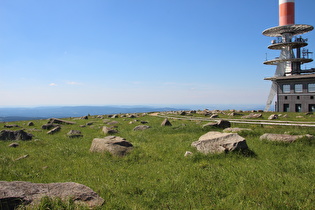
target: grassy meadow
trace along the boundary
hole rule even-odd
[[[238,152],[218,155],[206,155],[198,153],[190,144],[208,131],[223,131],[217,128],[202,128],[204,121],[189,119],[193,117],[210,118],[198,114],[194,114],[182,120],[170,119],[173,126],[161,126],[164,117],[146,115],[135,118],[129,118],[121,117],[113,119],[106,117],[102,119],[90,115],[88,120],[69,118],[65,119],[77,123],[73,125],[62,125],[61,131],[52,135],[48,135],[46,130],[41,129],[42,124],[46,124],[49,120],[39,120],[33,121],[35,125],[30,127],[26,126],[28,121],[11,122],[5,124],[16,124],[34,135],[33,140],[27,141],[17,141],[20,145],[15,148],[7,146],[14,141],[0,141],[0,181],[27,181],[37,183],[66,182],[76,182],[88,186],[100,195],[105,201],[104,205],[98,209],[315,209],[315,141],[302,139],[290,144],[260,141],[259,136],[265,133],[315,134],[315,128],[289,126],[269,125],[232,124],[232,127],[249,127],[253,131],[243,131],[238,133],[245,138],[251,152],[244,154]],[[125,157],[114,157],[107,153],[90,153],[89,149],[93,138],[100,138],[105,136],[101,130],[108,120],[118,122],[118,135],[135,145],[133,151]],[[315,121],[315,116],[293,113],[287,113],[289,117],[278,120],[307,121]],[[68,138],[66,134],[71,130],[80,130],[84,135],[80,138]],[[133,131],[134,126],[141,125],[140,121],[146,121],[151,128],[143,131]],[[220,118],[240,119],[240,116],[232,117],[227,115],[219,114]],[[184,157],[186,151],[194,152],[192,156]],[[63,209],[73,209],[73,205],[64,205]],[[267,119],[271,113],[263,113],[263,119]],[[44,205],[37,209],[55,209]],[[24,155],[29,157],[16,161],[14,160]],[[94,123],[85,127],[79,127],[87,123]],[[22,128],[11,128],[11,130],[17,130]],[[0,124],[3,130],[4,122]],[[297,118],[297,114],[303,117]]]

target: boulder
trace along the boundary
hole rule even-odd
[[[21,127],[15,124],[11,124],[9,125],[4,125],[4,128],[8,128]]]
[[[41,128],[46,130],[50,130],[51,129],[60,126],[57,124],[44,124],[44,126],[43,124]]]
[[[33,183],[21,181],[16,181],[10,182],[4,181],[0,181],[0,205],[1,209],[16,209],[20,204],[26,205],[39,203],[40,199],[45,196],[52,198],[61,198],[62,200],[73,199],[75,203],[81,204],[85,204],[91,208],[100,206],[104,203],[104,199],[100,198],[98,194],[88,187],[84,185],[72,182],[43,184],[41,183]]]
[[[164,119],[162,123],[161,122],[161,126],[172,126],[171,122],[167,119]]]
[[[203,124],[203,128],[209,127],[213,127],[224,128],[222,129],[227,128],[231,126],[231,124],[229,121],[225,120],[219,120],[216,122],[211,122],[204,125]]]
[[[269,120],[271,120],[278,119],[278,115],[277,114],[273,114],[269,116],[268,119]]]
[[[251,114],[243,116],[241,117],[244,119],[252,119],[261,118],[262,116],[262,114],[258,113],[251,113]]]
[[[81,131],[77,130],[70,130],[67,134],[68,137],[71,138],[76,138],[83,137],[83,134],[82,136]]]
[[[113,134],[118,133],[118,131],[112,127],[103,126],[102,130],[104,134]]]
[[[34,123],[33,122],[29,122],[28,121],[27,126],[34,126]]]
[[[228,152],[236,150],[244,150],[248,149],[248,147],[244,138],[235,133],[230,133],[212,132],[208,132],[200,137],[199,140],[192,143],[191,146],[196,147],[197,150],[205,154],[212,153],[219,153]]]
[[[11,143],[11,144],[7,146],[15,148],[19,146],[19,144],[17,143]]]
[[[266,133],[261,136],[260,135],[260,140],[266,140],[270,141],[285,142],[290,143],[295,141],[301,138],[305,137],[310,139],[314,139],[314,136],[312,135],[306,134],[308,135],[296,135],[282,134],[278,134]]]
[[[217,114],[213,114],[209,117],[212,118],[218,118],[220,116]]]
[[[4,130],[0,131],[0,140],[31,140],[33,136],[33,135],[28,133],[23,130],[12,131],[8,130]]]
[[[60,128],[62,127],[58,126],[48,131],[47,134],[53,134],[58,132],[62,129]]]
[[[140,125],[138,126],[137,126],[133,129],[134,131],[141,130],[145,130],[151,128],[150,126],[144,125]]]
[[[90,148],[90,152],[109,152],[113,155],[119,156],[123,156],[127,154],[133,147],[133,145],[125,139],[121,137],[115,136],[108,136],[104,138],[94,138],[92,142],[92,144]]]
[[[74,122],[68,121],[56,118],[50,118],[48,122],[48,124],[65,124],[72,125],[76,123]]]

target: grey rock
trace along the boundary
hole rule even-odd
[[[278,134],[266,133],[261,136],[260,135],[260,140],[276,141],[281,142],[285,142],[290,143],[295,141],[301,138],[305,137],[310,139],[314,139],[314,136],[312,135],[307,134],[305,135],[296,135],[282,134]]]
[[[4,130],[0,131],[0,140],[31,140],[33,136],[33,135],[28,133],[23,130],[12,131],[8,130]]]
[[[104,203],[104,199],[100,197],[90,188],[84,185],[72,182],[43,184],[41,183],[33,183],[21,181],[16,181],[10,182],[4,181],[0,181],[0,203],[4,209],[13,209],[17,208],[20,204],[26,205],[30,204],[30,205],[38,203],[42,197],[47,196],[51,198],[55,198],[58,197],[64,200],[71,198],[73,199],[75,203],[84,204],[91,208],[100,206]]]
[[[76,123],[74,122],[68,121],[56,118],[50,118],[47,124],[65,124],[72,125]]]
[[[21,127],[15,124],[11,124],[9,125],[4,125],[4,128],[10,128]]]
[[[7,146],[15,148],[19,146],[19,144],[17,143],[11,143],[11,144]]]
[[[83,134],[82,136],[81,131],[77,130],[70,130],[67,134],[68,137],[71,138],[78,138],[83,137]]]
[[[33,122],[29,122],[28,121],[27,126],[34,126],[34,123]]]
[[[138,126],[137,126],[133,129],[134,131],[141,130],[145,130],[151,128],[150,126],[144,125],[140,125]]]
[[[262,114],[258,113],[251,113],[251,114],[243,116],[241,117],[244,119],[252,119],[261,118],[262,116]]]
[[[200,137],[198,141],[193,142],[191,146],[196,147],[197,150],[201,152],[206,154],[211,153],[219,153],[228,152],[236,150],[243,150],[248,149],[248,147],[244,138],[235,133],[230,133],[212,132],[208,132]]]
[[[108,136],[104,138],[94,138],[92,142],[92,144],[90,148],[90,152],[109,152],[113,155],[118,156],[123,156],[125,155],[132,150],[133,146],[130,142],[126,141],[127,140],[123,138],[118,136]]]
[[[60,126],[57,124],[44,124],[44,126],[43,124],[41,128],[46,130],[50,130],[51,129]]]
[[[118,131],[112,127],[103,126],[102,130],[104,134],[114,134],[118,133]]]
[[[271,120],[278,119],[278,115],[277,114],[273,114],[269,116],[268,119],[269,120]]]
[[[54,134],[60,131],[61,129],[61,127],[59,126],[56,127],[48,131],[47,134]]]
[[[231,123],[229,121],[225,120],[219,120],[216,122],[211,122],[204,125],[203,124],[203,128],[212,127],[224,128],[222,129],[227,128],[231,126]]]
[[[164,119],[162,123],[161,122],[161,126],[172,126],[171,122],[167,119]]]

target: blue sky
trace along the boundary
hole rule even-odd
[[[262,65],[267,53],[268,59],[278,56],[278,52],[266,49],[272,38],[263,36],[261,31],[278,25],[278,0],[227,0],[223,1],[205,0],[29,0],[0,0],[0,106],[76,105],[99,105],[198,104],[265,104],[271,83],[262,79],[274,75],[275,67]],[[315,0],[296,0],[296,23],[315,25]],[[308,50],[315,51],[315,42],[314,31],[303,36],[309,39]],[[307,67],[315,67],[311,62]]]

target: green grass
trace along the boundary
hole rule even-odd
[[[171,120],[172,127],[160,127],[163,118],[148,116],[136,118],[136,119],[148,121],[151,128],[144,131],[133,131],[134,127],[141,122],[128,123],[135,119],[124,118],[111,119],[119,122],[117,135],[125,138],[134,145],[134,150],[125,157],[113,157],[106,153],[101,154],[88,152],[93,138],[106,136],[101,132],[101,127],[105,125],[102,119],[94,118],[87,120],[66,119],[76,121],[76,125],[63,125],[59,133],[52,135],[47,135],[45,130],[30,132],[35,135],[32,141],[19,141],[20,146],[16,148],[7,147],[10,141],[0,141],[0,180],[11,181],[28,181],[38,183],[65,182],[75,182],[86,185],[96,191],[106,202],[100,209],[313,209],[315,201],[315,181],[314,177],[315,165],[315,142],[304,139],[288,144],[259,141],[259,136],[265,133],[315,134],[315,128],[275,126],[243,125],[231,125],[235,127],[247,127],[253,130],[239,132],[246,140],[252,153],[248,154],[235,153],[215,155],[206,155],[198,153],[190,145],[205,133],[211,130],[222,131],[218,129],[202,129],[203,124],[192,120]],[[315,118],[309,115],[289,113],[286,120],[297,120],[314,121]],[[85,137],[74,139],[67,138],[66,134],[70,129],[80,130]],[[59,209],[55,205],[66,205],[47,200],[40,205],[52,205],[52,209]],[[39,129],[48,120],[34,121],[35,128]],[[187,149],[195,154],[189,157],[183,157]],[[78,126],[94,121],[93,125],[82,128]],[[30,156],[17,162],[15,159],[26,154]],[[15,122],[21,126],[28,129],[24,122]],[[263,119],[267,119],[270,113],[264,113]],[[297,115],[303,115],[306,119],[296,118]],[[223,114],[221,118],[229,118]],[[72,203],[68,209],[72,209]]]

